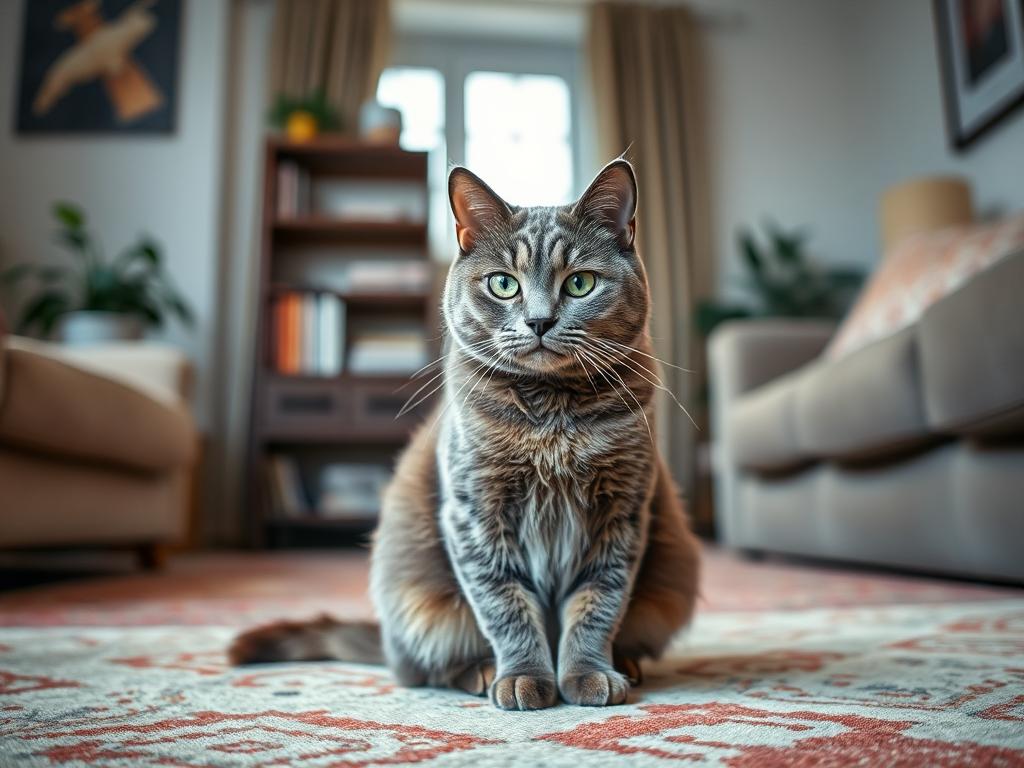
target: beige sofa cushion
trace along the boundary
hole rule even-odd
[[[81,369],[123,383],[146,394],[159,401],[172,405],[188,401],[192,391],[192,366],[182,351],[174,346],[152,341],[104,342],[76,345],[59,344],[18,336],[9,336],[6,340],[7,349],[19,349],[52,358]]]
[[[187,477],[184,471],[159,473],[127,472],[118,467],[91,464],[5,448],[0,444],[0,488],[4,489],[0,522],[0,547],[133,544],[182,540],[186,523],[185,506]]]
[[[909,447],[937,440],[926,423],[922,399],[916,328],[911,327],[833,361],[819,363],[806,371],[796,384],[794,420],[798,446],[804,454],[818,458],[849,460],[883,457],[904,451]]]
[[[734,458],[740,466],[763,471],[782,471],[802,466],[810,459],[799,445],[795,421],[796,401],[799,382],[806,376],[812,365],[783,376],[737,399],[728,413],[726,422],[727,440]]]
[[[6,349],[6,395],[0,406],[0,444],[23,447],[60,456],[104,462],[141,470],[162,471],[185,466],[192,460],[195,449],[195,435],[191,419],[184,405],[168,406],[133,388],[25,350]]]
[[[936,430],[968,435],[1024,434],[1024,250],[1005,259],[929,309],[919,323],[920,353],[923,375],[925,412],[930,425]]]
[[[940,440],[927,425],[920,393],[921,389],[915,328],[909,328],[835,361],[818,360],[738,399],[727,420],[727,437],[737,463],[752,470],[775,472],[796,468],[816,460],[861,461],[904,453],[908,448]]]

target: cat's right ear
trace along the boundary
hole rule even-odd
[[[489,186],[473,173],[463,167],[456,167],[449,173],[448,188],[451,207],[455,218],[457,239],[462,253],[470,251],[482,232],[497,227],[508,221],[511,211],[509,207]]]

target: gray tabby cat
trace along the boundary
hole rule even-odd
[[[653,394],[660,384],[648,334],[649,295],[644,267],[634,248],[636,185],[632,167],[621,158],[604,167],[577,203],[561,207],[519,207],[508,204],[471,172],[456,167],[448,181],[460,252],[449,273],[442,304],[449,337],[444,373],[444,397],[437,416],[414,436],[385,495],[371,561],[371,592],[381,621],[378,627],[338,623],[325,617],[311,624],[283,623],[253,630],[237,638],[230,652],[235,663],[291,659],[385,660],[401,684],[453,686],[489,698],[502,709],[537,709],[553,705],[559,697],[570,703],[597,706],[624,703],[629,685],[640,681],[639,659],[658,656],[692,614],[697,587],[698,552],[668,472],[653,442]]]

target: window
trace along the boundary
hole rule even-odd
[[[436,69],[421,67],[392,67],[383,72],[378,83],[377,100],[382,104],[398,109],[402,115],[402,128],[400,143],[404,150],[429,152],[428,165],[429,204],[428,225],[431,250],[439,253],[450,253],[452,242],[447,235],[449,211],[446,188],[447,162],[447,142],[445,132],[445,85],[443,75]]]
[[[430,244],[436,255],[449,259],[456,248],[447,195],[446,180],[449,163],[463,163],[483,177],[498,193],[513,204],[555,205],[570,202],[578,188],[577,130],[573,87],[578,49],[564,45],[516,44],[505,41],[489,42],[441,38],[402,39],[396,47],[396,66],[384,70],[378,88],[377,101],[399,109],[403,117],[401,143],[404,149],[430,151]]]
[[[573,187],[570,98],[568,84],[560,77],[548,75],[521,75],[493,72],[471,72],[465,81],[465,155],[468,166],[483,177],[498,193],[514,204],[557,205],[571,202]]]

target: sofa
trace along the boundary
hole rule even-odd
[[[196,434],[186,400],[181,396],[189,370],[186,359],[174,349],[141,343],[71,348],[0,335],[0,549],[51,547],[112,547],[136,549],[146,567],[159,567],[168,546],[182,538],[186,525],[189,470],[196,453]]]
[[[721,539],[727,546],[754,553],[776,552],[1003,581],[1024,583],[1024,250],[1007,255],[925,309],[914,324],[839,357],[822,355],[836,327],[820,321],[783,320],[737,321],[718,328],[709,341],[716,521]]]

